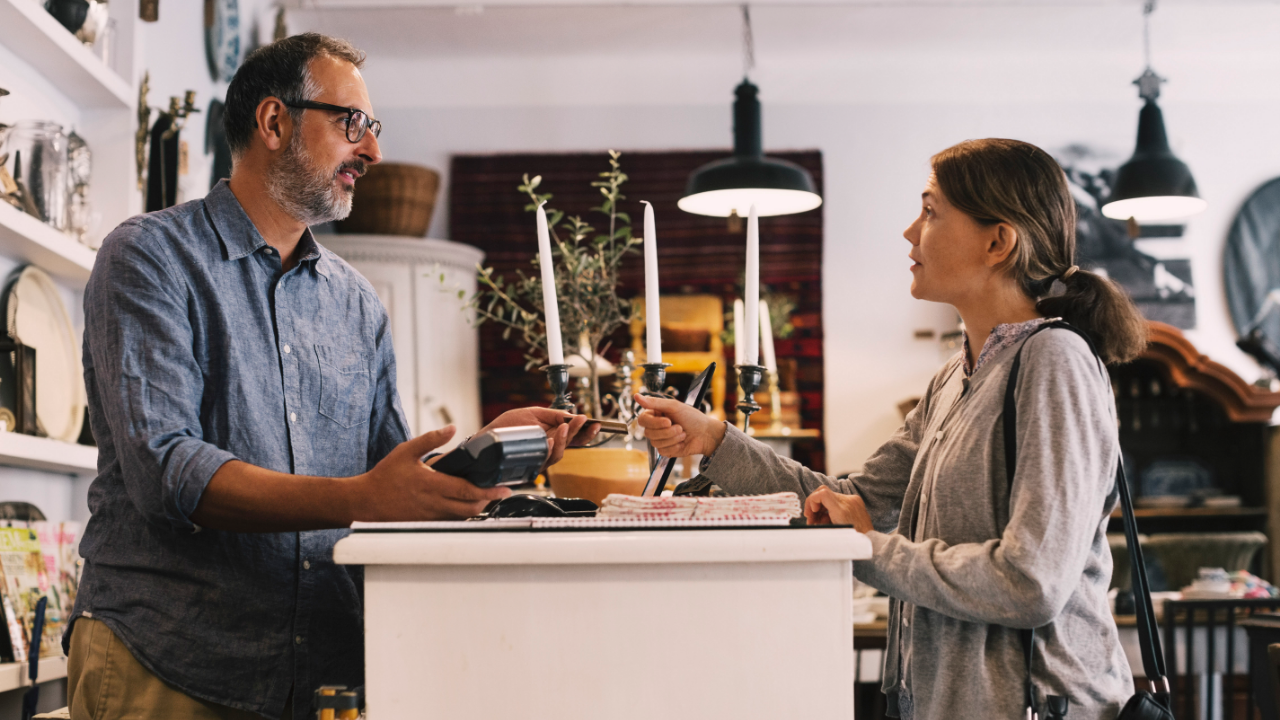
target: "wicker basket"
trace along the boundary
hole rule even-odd
[[[368,167],[366,174],[357,181],[352,212],[349,217],[336,223],[339,232],[347,234],[382,234],[424,237],[428,231],[439,188],[439,175],[436,171],[417,165],[398,163],[381,163]]]

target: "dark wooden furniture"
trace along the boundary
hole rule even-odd
[[[1147,534],[1167,532],[1197,532],[1268,531],[1277,519],[1275,492],[1268,492],[1272,435],[1269,418],[1280,404],[1280,395],[1247,383],[1227,367],[1202,355],[1176,327],[1151,321],[1149,345],[1137,361],[1110,369],[1116,400],[1121,444],[1135,496],[1141,506],[1143,497],[1164,494],[1169,482],[1157,482],[1163,469],[1185,467],[1203,489],[1241,498],[1240,507],[1139,508],[1137,515],[1140,532]],[[1255,572],[1271,579],[1280,577],[1280,567],[1274,567],[1277,553],[1269,551],[1267,559],[1255,564]],[[1110,531],[1120,533],[1122,526],[1118,513],[1112,519]]]

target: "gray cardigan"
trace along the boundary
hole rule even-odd
[[[1001,416],[1006,384],[1017,344],[984,362],[970,380],[965,378],[960,354],[944,365],[902,427],[866,463],[863,471],[844,478],[827,477],[775,453],[731,426],[705,472],[731,494],[789,491],[805,496],[821,485],[863,498],[874,522],[872,559],[853,563],[856,577],[892,597],[883,686],[895,715],[902,685],[910,690],[915,720],[1021,718],[1026,669],[1016,628],[1038,628],[1035,681],[1041,700],[1045,694],[1069,697],[1071,720],[1114,719],[1135,686],[1106,599],[1113,566],[1105,534],[1109,514],[1116,505],[1115,470],[1118,459],[1118,438],[1111,385],[1084,341],[1069,330],[1051,329],[1027,339],[1016,392],[1018,460],[1011,495],[1005,470]]]

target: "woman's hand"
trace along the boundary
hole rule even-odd
[[[806,499],[804,509],[805,516],[809,525],[824,525],[828,524],[851,525],[860,532],[867,533],[874,529],[870,516],[861,497],[857,495],[845,495],[834,492],[828,486],[821,486]]]
[[[712,454],[723,440],[726,431],[724,423],[702,412],[696,408],[676,400],[636,394],[635,399],[644,409],[637,418],[638,424],[644,429],[646,438],[656,451],[665,457],[683,457]]]

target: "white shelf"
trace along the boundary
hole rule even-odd
[[[81,284],[87,281],[96,259],[95,251],[33,217],[5,203],[0,203],[0,255],[31,262],[52,275]],[[1,5],[11,0],[0,0]]]
[[[128,83],[102,63],[100,59],[53,18],[37,0],[0,0],[0,43],[27,62],[74,102],[81,107],[127,109],[134,105],[134,97]]]
[[[31,686],[28,677],[28,664],[24,662],[20,663],[0,663],[0,692],[5,692]],[[65,678],[67,674],[67,659],[63,657],[40,659],[37,684]]]
[[[97,448],[11,432],[0,432],[0,465],[79,475],[97,475]]]

